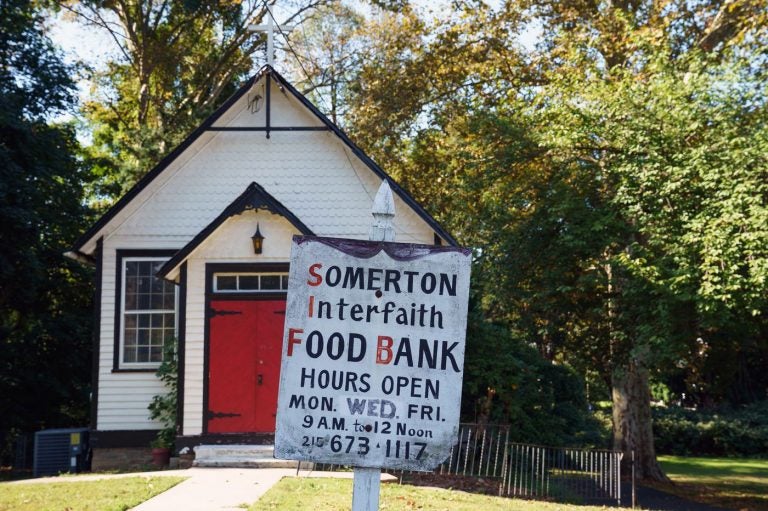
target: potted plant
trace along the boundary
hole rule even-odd
[[[158,434],[156,438],[152,441],[150,445],[152,449],[152,464],[160,468],[167,467],[169,464],[172,451],[174,446],[175,436],[175,429],[163,428]]]
[[[165,344],[163,361],[156,372],[157,377],[166,385],[167,393],[155,395],[148,407],[150,414],[150,419],[159,421],[163,427],[158,433],[156,438],[151,442],[153,463],[154,465],[162,468],[168,466],[175,442],[177,425],[178,366],[176,352],[176,342],[174,340]]]

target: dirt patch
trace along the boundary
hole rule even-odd
[[[404,473],[402,476],[402,482],[408,485],[442,488],[462,491],[473,493],[499,496],[499,479],[486,479],[473,476],[447,475],[428,473]]]

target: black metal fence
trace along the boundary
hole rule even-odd
[[[33,461],[34,434],[30,433],[20,433],[16,431],[2,431],[0,434],[0,470],[2,470],[1,478],[13,477],[27,472],[31,472]]]
[[[550,499],[564,501],[588,501],[621,503],[621,467],[622,453],[617,451],[573,448],[560,448],[510,442],[510,426],[495,425],[461,424],[458,440],[449,457],[436,471],[441,474],[472,476],[498,479],[499,495],[530,498]]]
[[[551,500],[566,502],[583,502],[621,505],[621,467],[622,453],[617,451],[573,448],[559,448],[517,443],[510,441],[511,426],[505,425],[465,424],[460,425],[458,438],[447,459],[433,472],[448,476],[478,477],[498,483],[498,496]],[[337,465],[315,464],[314,470],[335,470],[341,468]]]

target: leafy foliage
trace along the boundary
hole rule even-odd
[[[605,447],[608,438],[591,415],[580,378],[567,366],[554,364],[544,359],[521,339],[513,337],[507,328],[484,321],[476,309],[471,315],[467,337],[463,399],[463,420],[474,422],[511,424],[511,441],[557,446],[571,445]]]
[[[714,59],[696,52],[674,61],[662,51],[646,66],[643,78],[619,69],[614,80],[583,80],[544,100],[563,126],[547,130],[546,140],[560,160],[584,167],[596,165],[602,179],[609,184],[608,204],[625,226],[625,234],[613,239],[624,248],[611,252],[609,261],[620,282],[622,297],[614,300],[618,310],[615,324],[625,333],[619,345],[614,338],[611,349],[622,347],[630,358],[645,357],[646,364],[674,373],[674,367],[687,367],[687,393],[699,404],[711,404],[713,400],[754,398],[765,394],[765,380],[757,367],[766,354],[765,322],[760,313],[766,306],[767,216],[765,177],[765,99],[762,78],[737,52]],[[738,392],[729,391],[726,384],[737,384],[734,374],[742,374]]]
[[[148,407],[150,413],[149,418],[160,422],[163,426],[153,443],[153,447],[174,448],[177,429],[179,380],[178,367],[177,342],[175,340],[166,344],[163,351],[163,360],[156,372],[157,377],[165,385],[167,392],[154,396]]]
[[[722,408],[718,410],[694,410],[675,407],[654,409],[654,433],[658,451],[664,454],[706,456],[746,456],[765,457],[768,450],[768,402],[763,401],[737,408]]]
[[[360,73],[359,94],[350,117],[362,145],[379,159],[393,161],[397,177],[466,244],[478,248],[474,281],[481,289],[483,311],[552,360],[566,363],[583,374],[596,371],[600,382],[612,390],[615,448],[640,451],[640,477],[664,478],[655,462],[650,423],[650,383],[691,366],[684,378],[701,402],[724,397],[727,374],[705,360],[713,354],[735,349],[743,395],[764,396],[764,379],[750,360],[764,360],[765,345],[766,246],[765,76],[756,62],[765,58],[766,31],[753,23],[760,7],[753,3],[703,2],[695,13],[682,1],[661,5],[651,2],[592,4],[569,2],[507,2],[497,10],[473,6],[431,26],[403,11],[396,16],[410,24],[401,34],[393,26],[377,55]],[[536,49],[520,48],[513,36],[533,20],[545,29]]]
[[[74,3],[72,9],[82,21],[109,35],[121,53],[119,58],[108,62],[105,70],[94,73],[95,95],[83,108],[93,134],[92,157],[101,163],[98,167],[103,193],[117,193],[126,191],[236,90],[236,86],[252,68],[251,58],[263,47],[264,35],[248,32],[250,24],[266,22],[269,16],[267,6],[275,3],[261,0],[227,1],[202,0],[190,1],[131,0],[120,2],[85,0]],[[288,23],[323,1],[295,2],[295,10]]]
[[[89,211],[84,205],[84,188],[90,178],[86,166],[76,155],[79,149],[72,127],[52,124],[48,119],[73,105],[73,85],[69,78],[72,70],[63,64],[43,30],[42,18],[30,2],[13,0],[0,3],[0,54],[4,63],[0,70],[0,192],[0,400],[0,431],[17,430],[28,431],[46,427],[81,425],[87,421],[89,384],[92,308],[90,270],[62,256],[89,220]]]
[[[356,78],[356,73],[360,65],[360,42],[359,31],[363,22],[362,17],[353,9],[337,1],[328,5],[318,7],[311,17],[298,28],[291,46],[296,52],[296,60],[290,59],[288,64],[292,69],[291,74],[298,77],[295,83],[300,90],[305,95],[327,115],[333,123],[343,128],[346,111],[349,105],[349,89]]]

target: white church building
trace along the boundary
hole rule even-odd
[[[91,437],[95,469],[139,463],[148,458],[148,447],[161,425],[150,420],[147,407],[154,396],[166,391],[155,373],[163,357],[163,345],[175,338],[178,342],[179,374],[177,449],[218,444],[269,444],[273,440],[291,236],[301,234],[367,240],[371,219],[371,205],[382,180],[388,180],[393,191],[397,213],[394,222],[397,242],[455,246],[455,240],[410,196],[271,66],[265,66],[127,193],[77,241],[69,255],[96,265],[96,291]]]

